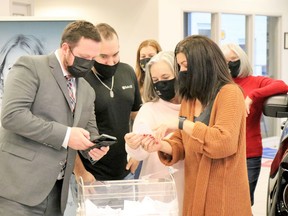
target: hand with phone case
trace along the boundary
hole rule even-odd
[[[106,146],[110,146],[117,143],[117,139],[116,137],[105,134],[103,134],[101,135],[92,141],[95,145],[87,149],[89,151],[94,148],[99,148],[99,149],[103,146],[108,147]]]
[[[96,148],[100,149],[103,145],[105,147],[113,145],[117,143],[117,138],[113,136],[105,134],[101,134],[103,135],[100,135],[95,139],[91,141],[92,143],[93,141],[94,145],[85,150],[81,151],[80,152],[84,158],[88,159],[92,164],[94,164],[98,161],[93,160],[89,154],[89,150],[90,151],[95,148]]]
[[[89,153],[92,149],[96,148],[100,149],[103,145],[103,147],[107,147],[113,145],[117,143],[117,138],[113,136],[105,134],[101,134],[103,135],[100,135],[90,142],[92,142],[96,145],[94,145],[85,150],[80,151],[81,155],[85,158],[89,160],[92,163],[90,164],[94,164],[98,161],[93,160],[93,159],[89,154]]]

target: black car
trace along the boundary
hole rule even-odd
[[[288,120],[286,120],[281,127],[282,131],[278,149],[276,154],[272,162],[269,175],[268,189],[267,196],[267,216],[288,216]],[[271,117],[280,118],[288,118],[288,98],[287,94],[283,94],[270,97],[266,100],[264,107],[264,115]]]

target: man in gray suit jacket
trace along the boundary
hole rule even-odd
[[[21,56],[11,70],[7,79],[3,100],[0,133],[0,216],[7,216],[24,216],[44,215],[54,216],[63,215],[66,206],[69,181],[74,165],[76,150],[85,150],[94,144],[89,140],[98,135],[94,111],[94,101],[95,95],[94,91],[82,77],[91,70],[95,58],[99,53],[99,49],[101,38],[93,24],[85,21],[76,21],[69,24],[64,30],[60,48],[52,54],[44,56]],[[93,149],[88,153],[93,160],[98,160],[107,153],[110,147],[103,147],[99,149]],[[67,82],[65,78],[68,74],[72,81],[70,94],[67,86]],[[70,102],[72,96],[76,102],[76,106]]]

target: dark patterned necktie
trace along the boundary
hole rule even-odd
[[[69,94],[69,100],[70,98],[69,102],[70,106],[72,112],[74,112],[76,104],[76,97],[73,90],[75,87],[74,82],[72,81],[74,81],[72,77],[68,75],[65,76],[66,80]]]

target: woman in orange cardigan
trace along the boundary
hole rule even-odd
[[[190,36],[179,42],[175,50],[175,56],[180,70],[179,77],[179,93],[182,98],[179,119],[171,120],[158,128],[155,132],[154,137],[146,136],[141,141],[143,148],[150,152],[157,151],[162,162],[170,166],[181,160],[185,161],[185,186],[183,209],[183,216],[252,216],[249,195],[249,189],[246,165],[245,136],[246,114],[243,94],[239,87],[231,79],[225,59],[219,47],[207,37],[199,36]],[[162,140],[163,133],[167,130],[176,130],[170,139]]]
[[[250,192],[251,205],[254,205],[254,194],[260,173],[262,154],[263,149],[260,122],[262,116],[265,99],[270,96],[277,94],[282,94],[288,92],[288,87],[284,81],[275,79],[265,76],[253,76],[253,71],[246,53],[238,44],[230,43],[221,46],[222,51],[228,64],[233,81],[240,86],[244,93],[247,117],[246,120],[246,152],[248,177]]]

